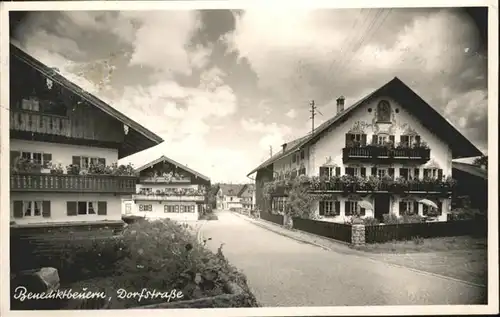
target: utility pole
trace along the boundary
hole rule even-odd
[[[310,119],[312,120],[312,128],[311,133],[315,132],[314,131],[314,120],[316,113],[316,108],[314,100],[313,99],[310,103],[311,108],[310,113],[311,111],[311,115]]]

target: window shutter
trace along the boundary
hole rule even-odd
[[[407,168],[400,168],[400,177],[402,177],[406,179],[408,179],[408,173],[409,175],[408,171],[409,172]]]
[[[107,202],[105,201],[99,201],[98,204],[98,215],[107,215]]]
[[[438,179],[441,180],[442,180],[443,176],[443,170],[442,169],[438,169]]]
[[[366,177],[366,169],[365,167],[361,167],[360,170],[361,177]]]
[[[352,145],[352,135],[348,133],[345,136],[345,143],[346,147],[348,147]]]
[[[45,217],[50,217],[51,215],[51,205],[50,201],[43,201],[42,204],[42,216]]]
[[[419,205],[418,201],[414,201],[413,204],[414,211],[413,209],[414,214],[418,214],[419,213],[418,210]]]
[[[345,216],[347,216],[351,215],[350,208],[350,203],[349,201],[345,201]]]
[[[438,208],[437,213],[438,211],[438,215],[442,215],[442,201],[438,201],[437,204]]]
[[[22,218],[23,216],[23,202],[21,201],[14,201],[13,204],[13,208],[14,218]]]
[[[390,177],[394,177],[394,168],[388,168],[388,173]]]
[[[21,152],[19,151],[10,151],[10,164],[11,166],[15,166],[16,162],[20,157],[21,156]]]
[[[104,158],[99,158],[98,161],[99,165],[101,165],[105,166],[106,164],[106,159]]]
[[[67,204],[67,215],[70,216],[76,216],[77,214],[77,203],[74,201],[68,201]]]
[[[401,201],[399,203],[399,214],[402,215],[404,214],[405,210],[405,203]]]
[[[324,215],[325,213],[325,203],[324,201],[320,201],[319,204],[319,215]]]
[[[376,167],[372,167],[371,170],[371,175],[373,176],[377,176],[377,168]]]
[[[393,144],[395,144],[395,136],[394,135],[390,135],[389,137],[389,141]]]
[[[415,138],[415,143],[418,145],[420,145],[421,139],[420,135],[416,135]]]
[[[419,168],[415,168],[414,171],[415,178],[418,179],[419,178],[419,174],[420,170]]]
[[[335,201],[334,207],[335,209],[335,215],[339,215],[340,213],[340,201]]]
[[[48,168],[49,165],[52,160],[52,154],[50,153],[43,153],[43,160],[44,168]]]
[[[72,156],[72,163],[73,165],[77,165],[80,166],[80,156]]]
[[[340,176],[341,174],[341,168],[339,167],[337,167],[336,166],[335,171],[336,176]]]
[[[362,134],[361,137],[361,143],[364,147],[366,145],[367,141],[367,136],[366,134]]]
[[[374,134],[373,133],[371,143],[372,145],[377,144],[377,136],[378,135]]]
[[[361,216],[365,216],[366,215],[366,211],[365,208],[360,208],[360,214]]]

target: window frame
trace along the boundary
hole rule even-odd
[[[23,218],[27,217],[30,218],[35,218],[42,217],[43,219],[43,201],[39,200],[22,200],[22,208]],[[39,211],[39,215],[35,214],[37,203],[39,203],[38,207]],[[28,209],[29,210],[29,214],[27,214]]]
[[[98,215],[98,201],[78,201],[77,199],[76,204],[76,215],[79,216]],[[80,209],[81,203],[85,203],[85,213],[80,213]],[[90,209],[94,210],[93,211],[93,213],[90,213]],[[90,208],[90,205],[92,205],[92,208]]]

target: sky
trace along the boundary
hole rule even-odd
[[[181,11],[56,11],[34,12],[15,30],[14,41],[30,54],[49,66],[58,68],[60,73],[165,139],[164,143],[120,161],[138,166],[165,155],[211,178],[212,182],[238,183],[251,181],[246,175],[285,143],[308,133],[311,127],[309,102],[313,99],[321,113],[315,120],[317,125],[335,115],[335,98],[343,94],[347,107],[397,76],[439,112],[482,151],[487,154],[487,57],[481,52],[478,31],[472,20],[459,9],[316,9],[274,8],[269,9]]]

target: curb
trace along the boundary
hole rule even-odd
[[[350,255],[362,258],[367,259],[374,262],[383,263],[390,266],[407,269],[420,274],[437,277],[443,279],[452,281],[457,282],[471,286],[483,288],[487,288],[487,285],[478,284],[471,282],[447,276],[434,273],[413,268],[380,260],[372,258],[368,255],[353,252],[348,255]],[[254,220],[247,217],[241,217],[243,218],[262,228],[263,228],[283,236],[293,239],[293,240],[319,247],[327,251],[335,251],[334,249],[318,244],[308,241],[280,232],[262,224],[258,223],[258,220]],[[261,219],[260,220],[273,225],[278,226],[277,224]],[[331,241],[337,243],[342,243],[337,241]]]

